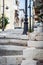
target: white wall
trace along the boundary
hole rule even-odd
[[[17,9],[18,11],[18,6],[16,6],[15,1],[17,0],[4,0],[5,2],[5,6],[4,11],[6,12],[4,12],[6,17],[10,18],[9,19],[10,24],[7,25],[6,29],[14,29],[14,23],[15,19],[14,18],[15,10]],[[0,10],[0,14],[2,14],[3,9],[2,5],[3,7],[3,0],[0,0],[0,8],[1,6]],[[6,6],[8,6],[8,10],[7,11]]]

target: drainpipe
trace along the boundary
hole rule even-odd
[[[4,31],[4,0],[3,1],[3,8],[2,19],[2,31]]]

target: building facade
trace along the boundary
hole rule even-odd
[[[17,23],[17,20],[19,20],[18,15],[17,16],[19,9],[19,1],[17,0],[4,0],[4,16],[6,16],[9,20],[8,21],[9,23],[6,27],[6,29],[14,29],[14,26],[16,25],[13,25]],[[2,16],[3,12],[3,0],[0,0],[0,16]]]
[[[35,20],[38,20],[43,21],[43,0],[34,0],[34,4],[35,14],[36,18],[35,16]]]
[[[38,30],[42,32],[43,32],[43,0],[34,0],[34,6],[35,16],[34,17],[35,21],[38,21],[36,22],[41,23],[39,26]]]

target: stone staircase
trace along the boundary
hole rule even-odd
[[[15,32],[13,31],[3,31],[5,32],[0,32],[0,65],[17,65],[21,64],[22,60],[24,59],[23,56],[23,49],[27,48],[27,44],[28,36],[20,34],[19,35],[20,32],[15,34]],[[17,32],[17,31],[16,30],[16,32]]]
[[[14,31],[4,31],[4,32],[0,32],[0,65],[18,65],[21,64],[21,65],[37,65],[37,63],[40,65],[41,63],[38,61],[43,60],[43,39],[40,39],[43,38],[43,33],[42,34],[39,34],[39,33],[37,34],[32,33],[32,34],[29,35],[22,35],[21,33],[20,34],[18,33],[15,34],[15,32]],[[41,36],[41,38],[39,36]],[[43,65],[43,62],[42,65]],[[37,39],[37,38],[39,38]],[[14,61],[16,61],[14,62]],[[16,32],[17,32],[17,31]],[[37,36],[38,36],[38,37]],[[40,41],[40,42],[39,42]]]
[[[28,41],[27,44],[28,44],[28,48],[24,49],[23,52],[23,57],[26,59],[22,61],[21,65],[43,65],[43,41]]]

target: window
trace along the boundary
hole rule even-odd
[[[18,0],[16,0],[16,5],[19,5]]]
[[[17,17],[19,15],[17,10],[15,10],[15,17]]]

